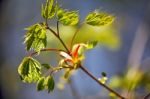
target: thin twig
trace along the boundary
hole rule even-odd
[[[51,48],[47,48],[39,50],[42,52],[43,51],[50,51],[59,52],[61,51],[66,52],[64,50]],[[39,52],[34,52],[29,55],[29,56],[33,56],[37,54]]]
[[[79,31],[81,28],[83,24],[81,24],[81,25],[75,32],[71,40],[70,47],[70,51],[72,47],[76,36]]]
[[[63,69],[70,68],[68,69],[73,69],[73,67],[69,66],[65,66],[61,67],[57,66],[59,67],[51,68],[45,73],[45,76],[50,74],[51,75],[54,73]]]
[[[60,37],[59,34],[60,34],[59,31],[59,21],[57,21],[57,33],[58,37]]]
[[[104,87],[106,89],[111,92],[117,96],[121,99],[126,99],[126,98],[122,96],[118,93],[112,89],[110,88],[106,85],[102,83],[95,77],[90,73],[87,69],[80,65],[80,69],[82,70],[90,77],[100,85]]]
[[[56,37],[56,38],[60,39],[59,40],[66,50],[69,55],[70,53],[68,52],[70,52],[63,40],[58,36],[58,32],[57,34],[54,30],[47,26],[47,29],[51,31]]]

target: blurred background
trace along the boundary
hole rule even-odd
[[[114,15],[116,18],[115,22],[111,26],[105,27],[100,27],[95,28],[85,25],[81,30],[79,34],[76,38],[76,41],[79,42],[83,40],[92,39],[97,38],[100,42],[99,46],[92,50],[86,53],[86,58],[83,64],[91,73],[97,77],[101,77],[101,72],[106,72],[108,76],[108,84],[113,88],[120,92],[123,96],[138,97],[140,99],[150,91],[150,73],[149,75],[150,67],[150,0],[58,0],[59,4],[64,8],[72,10],[79,10],[80,18],[80,22],[84,21],[85,16],[90,12],[95,10],[101,11],[105,11]],[[18,66],[23,58],[27,53],[25,50],[25,46],[23,43],[23,38],[25,33],[24,28],[29,26],[37,22],[42,22],[43,20],[40,14],[41,8],[41,4],[45,2],[45,0],[0,0],[0,95],[1,99],[77,99],[77,95],[79,99],[100,99],[99,97],[103,97],[102,99],[109,99],[108,92],[101,87],[85,74],[82,71],[78,70],[72,78],[72,82],[74,94],[72,94],[72,89],[68,84],[62,92],[56,88],[53,92],[49,94],[45,91],[39,92],[36,91],[36,84],[30,84],[22,83],[17,72]],[[68,27],[60,26],[62,33],[61,35],[67,43],[69,37],[72,35],[76,28],[77,27]],[[56,64],[57,56],[56,58],[54,53],[50,54],[46,53],[41,55],[38,59],[43,62],[51,62],[52,64]],[[54,42],[54,39],[49,39],[50,46],[56,47],[56,42]],[[50,25],[52,25],[55,29],[54,21],[50,21]]]

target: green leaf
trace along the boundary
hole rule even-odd
[[[87,49],[91,49],[95,47],[96,47],[96,46],[98,43],[98,41],[89,41],[91,42],[87,42],[86,47]]]
[[[29,74],[29,63],[30,61],[28,57],[25,57],[22,61],[20,65],[19,64],[18,72],[20,75],[25,76]],[[21,76],[21,78],[22,78],[22,77]]]
[[[54,80],[52,76],[48,76],[45,80],[44,83],[47,90],[48,88],[48,93],[54,90],[55,84]]]
[[[64,25],[71,25],[69,26],[73,25],[76,25],[79,21],[79,16],[77,11],[70,11],[64,10],[60,8],[58,8],[57,15],[59,22],[60,22]]]
[[[104,77],[106,77],[108,75],[104,72],[103,72],[100,74]]]
[[[67,70],[66,72],[65,70],[64,78],[67,79],[71,76],[71,70]]]
[[[95,12],[97,11],[90,13],[87,15],[85,20],[87,24],[94,26],[105,26],[110,24],[114,21],[115,17],[107,13],[103,12]]]
[[[43,90],[45,86],[44,85],[44,81],[45,79],[46,78],[42,77],[38,80],[37,84],[36,89],[37,87],[37,91],[42,91]]]
[[[49,64],[43,63],[45,64],[41,64],[45,69],[49,69],[52,68]]]
[[[25,34],[25,39],[24,43],[26,44],[26,50],[28,51],[33,48],[35,51],[39,52],[41,49],[46,47],[47,43],[46,28],[45,24],[36,24],[31,26],[26,29],[27,31],[26,36]]]
[[[41,67],[40,63],[36,60],[30,57],[25,57],[22,61],[18,68],[18,72],[22,81],[25,82],[29,83],[33,82],[37,82],[41,75]]]
[[[41,14],[42,12],[42,17],[46,19],[52,19],[50,18],[54,17],[57,7],[57,6],[54,5],[54,0],[47,0],[45,5],[46,6],[42,5],[42,10]]]

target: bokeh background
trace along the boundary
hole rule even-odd
[[[106,39],[105,39],[107,43],[100,45],[93,50],[86,53],[86,59],[84,62],[85,67],[94,75],[97,77],[101,77],[101,72],[106,72],[109,78],[110,78],[116,75],[122,75],[127,72],[128,68],[140,69],[145,73],[150,71],[150,0],[57,0],[63,7],[72,10],[79,10],[80,20],[83,21],[85,17],[90,11],[94,11],[96,9],[100,11],[105,11],[111,13],[116,16],[116,20],[114,24],[108,28],[110,31],[107,32],[114,32]],[[46,91],[41,92],[37,92],[34,84],[26,84],[21,82],[18,75],[17,70],[18,66],[23,58],[27,53],[25,50],[25,45],[23,44],[24,28],[42,20],[40,13],[41,9],[41,4],[45,2],[45,0],[0,0],[0,95],[1,99],[74,99],[70,86],[66,85],[65,90],[61,91],[56,88],[53,93],[48,94]],[[73,77],[73,86],[81,99],[99,99],[99,95],[103,97],[103,99],[108,99],[107,94],[101,90],[103,88],[98,86],[94,81],[81,71],[79,70]],[[54,54],[45,54],[38,58],[42,61],[50,61],[50,55],[55,59]],[[143,91],[143,86],[140,90],[142,96],[148,93],[148,89]],[[73,31],[68,27],[66,28],[62,27],[63,31]],[[50,24],[55,27],[53,20]],[[104,31],[96,28],[95,31]],[[106,32],[107,28],[103,30]],[[130,76],[133,74],[131,72]],[[89,32],[84,30],[82,31]],[[55,64],[55,61],[52,63]]]

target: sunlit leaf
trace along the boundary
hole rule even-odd
[[[29,64],[30,60],[29,59],[31,58],[25,57],[22,61],[20,65],[19,64],[18,72],[20,75],[25,76],[29,74]]]
[[[43,90],[45,86],[44,85],[44,81],[45,79],[46,78],[42,77],[38,80],[37,84],[36,89],[37,87],[37,91],[42,91]]]
[[[77,11],[70,11],[64,10],[60,8],[58,8],[57,15],[59,22],[60,22],[64,25],[76,25],[77,24],[79,20],[79,16]]]
[[[108,78],[106,77],[102,77],[98,79],[101,83],[105,84]]]
[[[46,47],[47,43],[46,28],[44,24],[37,24],[33,25],[29,27],[25,30],[27,30],[26,36],[25,34],[25,39],[24,44],[25,42],[26,46],[27,51],[33,48],[35,51],[39,52],[41,49]]]
[[[27,83],[35,82],[40,78],[41,74],[41,67],[40,63],[36,60],[30,57],[25,57],[22,61],[18,68],[18,72],[21,78],[24,82],[29,82]]]
[[[111,15],[107,13],[102,12],[98,12],[94,11],[96,12],[92,12],[88,14],[85,20],[87,24],[94,26],[104,26],[110,24],[114,21],[114,16]]]
[[[57,7],[58,6],[54,5],[54,0],[47,0],[45,5],[46,6],[42,5],[42,13],[41,11],[43,18],[48,19],[52,18],[53,17],[54,17]]]
[[[102,77],[98,79],[101,83],[105,84],[108,79],[107,76],[108,75],[104,72],[101,73]]]
[[[86,47],[87,49],[91,49],[95,47],[97,45],[98,41],[89,41],[91,42],[87,42]]]

